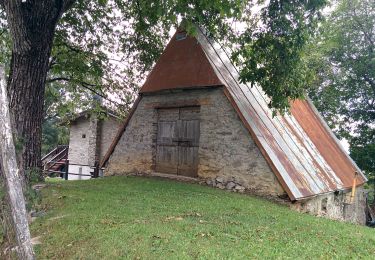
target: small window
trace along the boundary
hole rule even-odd
[[[176,34],[176,40],[179,41],[183,40],[187,38],[187,36],[186,32],[180,32]]]
[[[86,138],[86,134],[82,134],[82,138]]]

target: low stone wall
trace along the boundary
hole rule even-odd
[[[366,201],[365,192],[363,187],[358,187],[354,198],[352,202],[350,201],[351,191],[340,192],[334,193],[325,194],[306,200],[296,202],[291,204],[291,208],[298,211],[328,218],[333,219],[364,225],[366,222],[366,217],[365,213]]]
[[[107,175],[142,173],[150,173],[154,171],[156,150],[157,122],[157,108],[174,105],[200,105],[200,138],[198,154],[199,159],[198,168],[198,176],[203,179],[211,180],[221,176],[226,182],[230,180],[260,195],[270,195],[277,196],[285,193],[283,189],[247,130],[244,126],[234,109],[224,94],[222,88],[211,88],[196,90],[183,90],[143,96],[123,135],[109,160],[105,173]]]

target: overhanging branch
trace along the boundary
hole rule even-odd
[[[123,106],[123,105],[117,102],[110,99],[105,95],[101,93],[100,93],[91,87],[98,87],[98,85],[97,85],[82,81],[78,81],[67,77],[57,77],[55,78],[47,79],[47,83],[51,83],[59,81],[72,82],[77,83],[77,85],[88,90],[101,97],[110,102],[119,106]]]

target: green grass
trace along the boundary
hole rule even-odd
[[[39,259],[209,259],[264,259],[268,258],[289,259],[373,258],[375,254],[375,230],[360,226],[328,220],[294,212],[285,207],[259,198],[233,193],[193,184],[181,183],[168,180],[134,177],[109,177],[103,179],[54,183],[42,190],[43,198],[41,207],[49,213],[32,224],[32,236],[41,236],[42,244],[36,248]]]

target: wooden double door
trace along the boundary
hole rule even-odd
[[[156,171],[159,172],[193,177],[197,177],[199,140],[200,136],[200,122],[199,118],[200,112],[200,107],[184,107],[180,108],[168,108],[158,109],[158,124],[157,135],[156,158]]]

